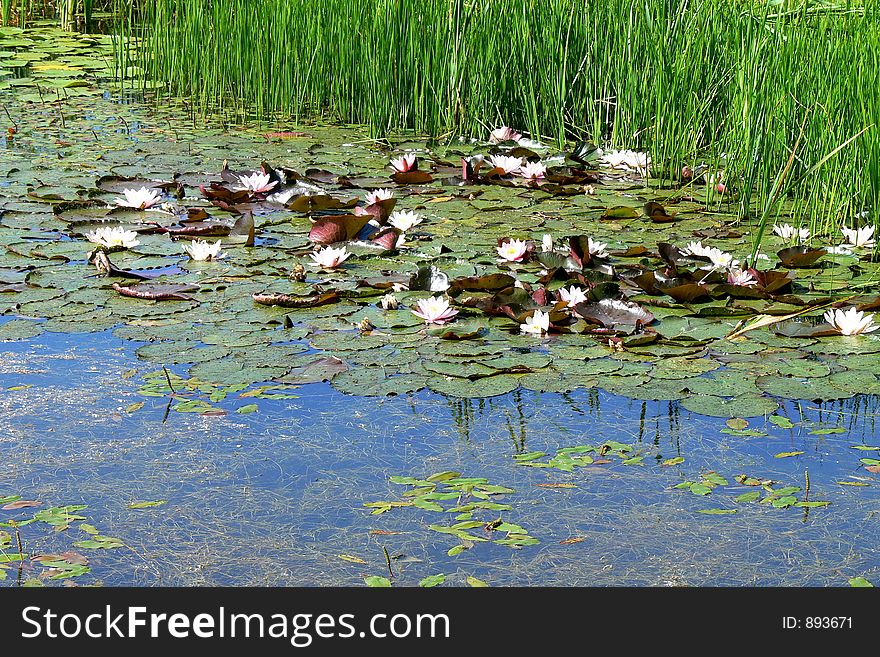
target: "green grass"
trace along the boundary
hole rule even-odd
[[[508,124],[547,140],[588,139],[600,144],[650,150],[657,174],[704,161],[725,170],[729,185],[740,191],[739,215],[772,221],[783,208],[790,220],[812,224],[815,231],[834,229],[880,201],[880,9],[876,3],[803,1],[774,3],[730,0],[479,0],[358,0],[155,0],[141,5],[144,43],[141,62],[153,77],[169,82],[169,92],[189,98],[201,112],[231,111],[243,117],[289,117],[294,121],[318,116],[368,125],[376,136],[407,129],[434,135],[459,134],[485,136],[487,127]],[[865,132],[813,171],[814,165],[867,127]],[[788,167],[781,192],[776,178]]]

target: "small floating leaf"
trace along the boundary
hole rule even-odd
[[[375,576],[369,576],[364,578],[365,582],[368,587],[391,587],[391,583],[389,579],[385,577]]]
[[[437,575],[429,576],[424,578],[419,582],[419,586],[424,588],[428,588],[438,586],[446,581],[446,574],[439,574]]]
[[[774,458],[784,458],[796,456],[801,455],[805,453],[804,451],[789,451],[787,452],[781,452],[776,454]]]

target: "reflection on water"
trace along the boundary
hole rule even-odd
[[[673,403],[621,399],[596,390],[578,390],[562,395],[519,391],[493,399],[459,400],[428,393],[378,399],[346,396],[323,384],[301,387],[297,400],[259,400],[259,413],[210,417],[172,411],[163,422],[168,399],[138,395],[142,375],[156,367],[136,361],[131,344],[106,333],[83,335],[50,334],[0,347],[0,451],[3,461],[0,495],[19,494],[47,505],[86,504],[89,521],[107,535],[124,539],[128,549],[88,551],[94,571],[79,583],[155,585],[360,585],[364,576],[385,573],[383,546],[391,553],[398,584],[414,585],[424,576],[445,572],[453,585],[471,574],[495,585],[844,585],[852,575],[878,580],[880,524],[877,479],[858,459],[880,457],[878,451],[853,449],[880,445],[875,423],[879,401],[873,396],[826,403],[787,403],[780,412],[794,425],[786,430],[758,417],[748,428],[768,435],[736,435],[720,420],[695,415]],[[390,475],[423,476],[450,469],[516,490],[502,500],[513,507],[502,519],[525,526],[542,543],[519,550],[484,542],[452,558],[445,553],[458,541],[427,528],[439,519],[432,512],[406,507],[371,516],[363,503],[399,499],[406,488],[388,482]],[[618,462],[566,471],[516,465],[513,455],[580,445],[598,445],[607,440],[630,444],[645,457],[641,465],[623,466]],[[781,508],[733,501],[747,489],[734,481],[741,474],[803,488],[809,476],[811,500],[831,501],[828,508]],[[36,523],[21,530],[31,554],[66,549],[82,536],[43,531]],[[730,482],[701,497],[672,486],[716,470]],[[31,518],[34,510],[3,511],[1,520]],[[168,500],[158,508],[132,510],[129,502]],[[696,511],[715,508],[738,509],[733,515],[704,515]],[[232,412],[244,402],[235,398],[219,404]],[[674,456],[686,459],[676,466],[659,465]],[[366,564],[339,559],[340,554],[355,556]],[[146,402],[140,410],[126,411],[135,402]]]

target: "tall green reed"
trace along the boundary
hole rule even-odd
[[[156,0],[142,4],[145,31],[140,63],[154,79],[166,80],[168,92],[189,98],[200,112],[230,111],[244,118],[291,118],[296,121],[317,117],[368,125],[376,136],[407,129],[435,135],[455,133],[485,136],[485,128],[505,123],[558,143],[571,138],[651,151],[655,174],[675,178],[683,165],[705,162],[712,168],[723,169],[741,216],[809,223],[815,232],[830,231],[880,202],[880,8],[875,0],[748,2],[725,0],[544,0],[420,0]],[[781,195],[774,181],[791,160],[785,180],[801,182]]]

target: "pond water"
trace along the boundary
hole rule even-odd
[[[222,108],[211,122],[188,116],[185,107],[139,102],[113,83],[105,37],[63,37],[41,30],[1,33],[0,46],[15,54],[0,88],[10,127],[0,153],[3,252],[0,256],[0,455],[0,556],[0,585],[362,585],[384,576],[405,587],[440,574],[445,585],[837,585],[878,579],[880,437],[876,429],[880,338],[830,335],[819,324],[830,297],[853,297],[872,308],[878,269],[869,254],[824,254],[811,268],[782,256],[785,286],[745,294],[703,272],[672,294],[633,284],[634,272],[661,269],[658,243],[703,240],[744,258],[752,248],[749,226],[738,226],[728,198],[707,186],[647,185],[637,172],[574,166],[556,149],[531,145],[557,176],[536,188],[504,177],[460,182],[460,159],[493,148],[480,141],[370,140],[358,126],[223,126]],[[335,215],[345,231],[362,232],[352,207],[367,191],[393,187],[399,208],[422,215],[399,249],[348,242],[353,255],[340,269],[322,270],[309,264],[315,226]],[[574,279],[598,300],[624,294],[653,315],[647,331],[628,317],[575,316],[516,291],[513,280],[550,294]],[[131,278],[97,275],[86,232],[105,225],[135,229],[139,245],[106,253],[117,268],[169,286],[171,300],[133,299],[110,285],[132,286]],[[222,236],[226,259],[194,263],[165,232],[206,214],[227,230],[243,216],[254,216],[255,238]],[[310,188],[279,204],[251,194],[236,198],[221,173],[225,160],[231,169],[254,171],[264,161],[296,171]],[[431,263],[447,277],[459,316],[446,326],[427,326],[410,312],[439,275],[422,269]],[[540,239],[550,233],[563,251],[524,263],[498,263],[496,248],[500,238]],[[109,208],[124,188],[154,185],[167,180],[162,192],[174,214]],[[389,179],[388,160],[406,151],[419,152],[433,179],[403,183]],[[567,237],[583,235],[606,243],[610,255],[570,270]],[[522,335],[517,324],[537,306],[550,308],[553,328],[549,336]],[[753,317],[803,312],[808,319],[726,337]],[[791,244],[771,235],[760,248],[771,255]],[[400,308],[383,310],[379,299],[394,286]],[[669,215],[642,209],[651,200],[665,204]],[[814,236],[819,247],[840,237]]]

